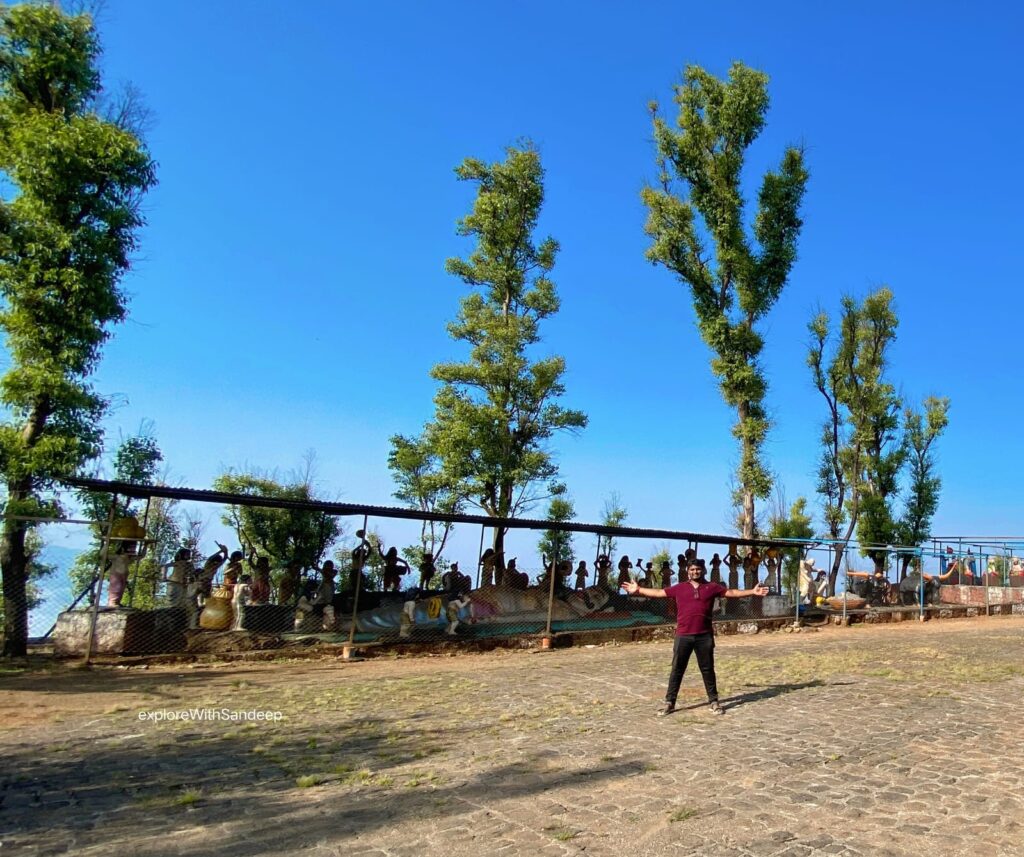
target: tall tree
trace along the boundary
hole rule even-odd
[[[118,285],[129,266],[143,220],[140,209],[142,194],[156,182],[154,164],[141,140],[123,125],[100,116],[99,40],[89,15],[66,16],[55,4],[0,5],[0,179],[10,190],[0,198],[0,327],[5,335],[10,368],[0,383],[0,401],[9,415],[0,428],[0,474],[6,486],[0,553],[5,597],[3,654],[14,657],[26,654],[28,554],[25,541],[31,525],[23,516],[53,515],[59,510],[52,492],[55,480],[74,473],[98,452],[105,403],[88,382],[111,328],[126,316],[126,297]]]
[[[757,328],[780,295],[796,257],[796,244],[802,224],[798,213],[808,177],[800,148],[786,149],[778,171],[767,171],[762,180],[752,230],[747,230],[741,181],[746,150],[763,130],[768,106],[767,75],[735,62],[725,82],[696,66],[688,66],[674,98],[679,107],[676,131],[658,115],[657,104],[651,105],[660,186],[643,188],[642,198],[650,213],[644,229],[653,241],[646,258],[673,271],[690,289],[701,336],[714,355],[711,365],[726,403],[737,411],[733,434],[741,445],[736,488],[743,508],[742,536],[752,539],[755,527],[755,499],[768,497],[771,477],[762,460],[762,447],[771,424],[764,404],[767,382],[759,359],[765,341]]]
[[[883,288],[865,298],[860,309],[860,365],[873,367],[872,373],[852,376],[852,383],[860,383],[850,400],[859,405],[851,411],[855,419],[854,425],[863,451],[857,534],[862,547],[860,552],[872,560],[876,569],[884,569],[889,556],[888,546],[898,541],[894,503],[898,493],[900,471],[906,459],[906,451],[900,431],[901,400],[894,385],[886,378],[887,348],[896,338],[898,319],[892,306],[892,291]]]
[[[411,507],[426,513],[458,514],[462,509],[466,499],[466,488],[464,484],[452,481],[441,465],[438,457],[424,436],[410,438],[400,435],[391,437],[391,450],[388,457],[388,465],[397,486],[394,496]],[[436,562],[440,561],[449,536],[454,528],[453,523],[436,520],[432,517],[422,522],[416,565],[425,553],[430,553]]]
[[[886,376],[888,348],[895,339],[898,320],[892,307],[892,293],[887,287],[870,294],[860,303],[848,296],[843,298],[838,340],[830,357],[827,353],[831,338],[831,320],[825,312],[818,313],[809,325],[812,338],[807,361],[816,387],[827,402],[829,414],[823,428],[818,487],[829,537],[835,541],[830,583],[833,590],[846,551],[855,530],[877,567],[883,567],[887,553],[881,546],[891,544],[896,537],[892,506],[898,487],[898,475],[905,454],[898,435],[900,399]]]
[[[852,299],[843,298],[843,320],[840,326],[840,345],[831,356],[826,356],[831,336],[831,320],[827,313],[819,312],[808,325],[812,337],[807,360],[816,388],[828,404],[828,416],[822,426],[821,439],[821,455],[818,468],[816,489],[821,502],[826,534],[834,546],[832,566],[829,570],[830,591],[834,591],[844,555],[855,530],[858,511],[861,447],[860,438],[852,431],[845,379],[857,373],[857,335],[856,306]]]
[[[460,180],[474,182],[478,189],[472,212],[459,221],[458,233],[476,240],[476,247],[468,258],[450,258],[445,267],[473,290],[461,302],[459,313],[448,329],[453,339],[471,346],[467,361],[437,364],[431,375],[442,384],[435,398],[435,419],[425,430],[430,445],[440,459],[443,471],[452,484],[466,484],[470,500],[491,517],[514,518],[533,504],[552,495],[558,469],[545,443],[557,432],[584,428],[588,419],[582,412],[561,407],[557,401],[563,394],[564,359],[559,356],[533,357],[540,339],[540,322],[557,312],[560,303],[550,275],[559,245],[551,236],[536,243],[533,236],[543,201],[543,171],[537,151],[529,143],[507,149],[505,161],[488,165],[476,159],[466,159],[455,171]],[[505,528],[494,527],[493,547],[503,568]]]
[[[901,545],[915,547],[921,544],[930,534],[931,521],[937,509],[942,480],[937,473],[933,450],[934,443],[942,434],[948,425],[949,398],[943,397],[927,397],[923,402],[924,413],[910,407],[904,410],[904,428],[905,446],[908,459],[908,491],[903,513],[897,525],[898,539]],[[905,575],[913,554],[908,552],[901,555],[901,580]]]

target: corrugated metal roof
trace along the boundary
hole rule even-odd
[[[361,516],[415,520],[427,520],[513,529],[527,529],[598,534],[624,538],[653,538],[709,544],[747,546],[753,545],[787,547],[801,542],[764,539],[747,540],[733,536],[654,528],[615,527],[577,522],[561,522],[521,518],[496,518],[480,515],[429,513],[409,508],[322,501],[305,501],[245,494],[236,494],[212,490],[141,484],[86,478],[66,478],[62,482],[76,488],[137,498],[158,497],[174,500],[319,512],[334,516]]]

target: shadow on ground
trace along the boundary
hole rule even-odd
[[[271,740],[266,747],[260,745],[260,735],[210,736],[202,723],[193,723],[184,731],[155,732],[149,723],[93,740],[84,752],[60,753],[24,746],[6,754],[0,786],[0,808],[7,837],[29,837],[43,834],[87,847],[113,841],[134,853],[166,853],[167,838],[202,825],[216,825],[216,853],[231,855],[254,854],[253,832],[259,829],[259,849],[296,847],[298,843],[364,836],[382,828],[470,813],[500,796],[503,800],[536,795],[570,785],[590,784],[644,774],[645,762],[626,757],[584,768],[552,767],[551,754],[540,751],[460,778],[457,774],[420,788],[409,788],[409,748],[419,747],[428,752],[420,767],[430,769],[430,753],[458,751],[451,727],[418,727],[413,716],[401,730],[393,721],[366,717],[325,746],[313,747],[305,736]],[[175,841],[176,854],[207,854],[211,845],[196,845]],[[373,771],[362,771],[339,760],[373,759]],[[315,780],[314,788],[299,788],[296,781],[305,776]],[[404,771],[393,778],[388,774],[404,764]]]

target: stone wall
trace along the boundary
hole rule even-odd
[[[184,651],[187,620],[184,608],[167,608],[152,610],[110,609],[100,608],[96,618],[96,629],[92,650],[93,654],[142,654]],[[92,618],[92,609],[64,611],[59,615],[52,637],[55,655],[85,655]]]
[[[987,605],[1001,605],[1024,604],[1024,588],[1008,587],[990,587],[967,585],[944,586],[940,587],[939,594],[940,602],[946,604],[957,604],[983,607]]]

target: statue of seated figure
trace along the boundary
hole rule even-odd
[[[327,560],[320,569],[322,579],[311,598],[305,594],[300,597],[296,607],[294,630],[300,631],[309,617],[322,617],[321,628],[326,631],[334,629],[335,616],[333,604],[335,571],[333,561]]]

